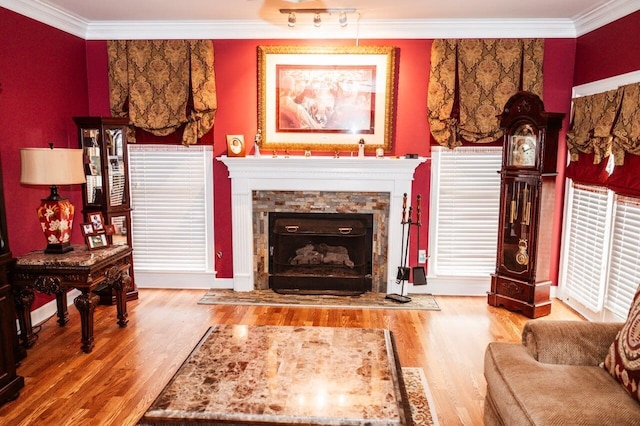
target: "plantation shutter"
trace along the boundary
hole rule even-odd
[[[613,221],[613,232],[611,246],[610,272],[607,282],[607,292],[605,302],[605,307],[622,320],[627,317],[631,301],[640,283],[640,266],[638,260],[638,237],[640,233],[640,207],[638,199],[617,195]]]
[[[132,219],[133,232],[132,237],[133,252],[136,272],[166,272],[173,271],[204,272],[212,269],[213,236],[211,215],[212,197],[212,147],[206,146],[139,145],[133,144],[129,146],[129,155],[131,179]]]
[[[569,205],[570,209],[566,232],[568,236],[566,252],[566,272],[565,283],[569,296],[595,312],[602,310],[605,283],[608,248],[609,230],[608,224],[611,216],[609,194],[605,188],[574,184],[570,193]]]
[[[431,270],[438,276],[470,276],[487,277],[495,271],[500,193],[500,170],[502,158],[502,147],[459,147],[453,150],[442,147],[432,147],[433,164],[432,197],[433,218],[435,219],[435,246],[431,251]]]

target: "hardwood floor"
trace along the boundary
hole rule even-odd
[[[402,366],[423,368],[435,401],[436,410],[441,425],[481,425],[485,390],[483,363],[484,350],[488,342],[497,340],[519,342],[521,330],[527,318],[500,308],[488,306],[484,297],[436,297],[442,311],[369,310],[357,309],[322,309],[278,307],[197,305],[204,292],[200,290],[162,290],[140,289],[139,300],[128,303],[130,323],[123,330],[116,325],[115,306],[99,306],[95,313],[95,348],[89,355],[80,351],[80,317],[75,307],[69,307],[70,321],[65,327],[59,327],[54,317],[43,324],[38,340],[18,369],[26,383],[19,398],[0,407],[0,425],[134,425],[150,405],[210,325],[218,324],[253,324],[388,328],[394,333]],[[582,319],[579,315],[555,299],[551,315],[543,319]]]

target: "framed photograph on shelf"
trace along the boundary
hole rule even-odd
[[[97,233],[93,235],[88,235],[86,238],[87,245],[90,251],[91,250],[108,247],[109,245],[106,234],[104,233]]]
[[[92,213],[88,213],[88,218],[93,227],[95,232],[104,232],[105,228],[104,227],[104,218],[101,212],[90,212]]]
[[[325,47],[283,46],[258,46],[258,128],[263,136],[261,148],[271,150],[358,151],[358,141],[363,138],[367,150],[374,151],[379,147],[387,151],[392,147],[393,135],[396,74],[396,48],[392,46],[347,46]]]
[[[96,232],[93,227],[92,223],[82,223],[81,226],[81,231],[83,236],[86,237],[92,235],[94,235]]]

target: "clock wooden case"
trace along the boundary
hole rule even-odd
[[[503,133],[503,158],[501,170],[501,186],[499,226],[496,262],[496,269],[491,279],[491,290],[488,295],[488,303],[493,306],[502,306],[510,310],[519,311],[532,319],[547,315],[551,312],[550,289],[550,254],[555,195],[558,137],[564,114],[545,112],[543,103],[534,93],[519,92],[510,98],[499,118]]]
[[[108,236],[109,242],[114,245],[125,245],[132,246],[131,233],[131,210],[129,186],[127,131],[129,120],[124,118],[106,117],[73,117],[78,129],[79,146],[84,150],[84,163],[86,182],[83,186],[83,214],[85,222],[90,222],[89,218],[91,214],[100,213],[104,220],[104,225],[112,225],[114,233]],[[116,304],[116,297],[109,288],[95,291],[100,297],[100,304]],[[138,299],[138,292],[135,281],[132,261],[131,266],[129,273],[132,280],[133,289],[127,293],[128,300]]]

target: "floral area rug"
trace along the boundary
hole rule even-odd
[[[423,368],[413,367],[402,367],[402,373],[411,409],[412,418],[415,426],[437,426],[439,423],[435,411],[435,406],[426,379]]]
[[[441,310],[432,294],[416,294],[410,295],[411,301],[403,304],[387,298],[385,294],[379,293],[369,293],[353,296],[290,294],[280,294],[270,290],[256,290],[248,292],[238,292],[226,289],[211,289],[199,300],[198,304],[211,305],[223,304],[234,305],[253,305],[286,306],[316,307],[329,308],[333,307],[340,308],[400,309],[411,310]]]

